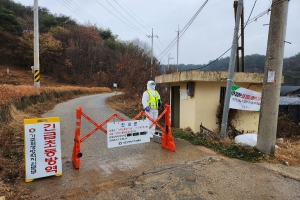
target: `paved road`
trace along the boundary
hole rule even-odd
[[[82,156],[80,170],[74,169],[71,161],[75,124],[75,111],[77,107],[81,106],[84,112],[96,122],[100,123],[116,111],[110,109],[105,106],[105,99],[116,93],[108,93],[81,97],[58,105],[51,111],[47,113],[42,117],[61,117],[61,133],[63,172],[62,177],[50,177],[37,179],[30,183],[24,183],[38,199],[141,199],[186,199],[190,200],[203,199],[300,199],[300,168],[279,169],[283,166],[260,164],[252,164],[238,160],[225,158],[203,147],[194,146],[184,140],[175,139],[176,152],[171,152],[165,149],[161,148],[160,144],[154,142],[107,149],[106,134],[99,131],[83,142],[81,146]],[[94,128],[92,124],[82,119],[82,135]],[[125,115],[119,114],[127,120],[130,120]]]

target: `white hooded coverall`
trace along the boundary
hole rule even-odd
[[[150,110],[148,113],[145,109],[145,113],[150,117],[155,120],[158,116],[158,108],[150,108]],[[155,96],[157,95],[156,92],[155,87],[156,85],[154,81],[148,81],[147,84],[147,90],[148,90]],[[148,102],[150,98],[146,90],[143,94],[142,99],[142,104],[144,109],[148,106],[149,108]],[[154,133],[155,135],[155,130],[156,126],[154,125],[149,131],[150,137],[153,138]],[[160,99],[160,95],[158,94],[158,101],[162,101]],[[149,127],[152,123],[149,119]]]

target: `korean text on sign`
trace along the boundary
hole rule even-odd
[[[46,118],[45,123],[40,123],[38,119],[24,119],[25,139],[25,154],[26,182],[30,182],[32,179],[49,176],[62,174],[61,151],[60,133],[60,129],[59,118]]]

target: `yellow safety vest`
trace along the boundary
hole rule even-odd
[[[158,108],[158,99],[159,93],[155,90],[156,95],[154,96],[150,90],[146,90],[146,91],[149,95],[149,99],[147,103],[148,103],[150,109],[151,108]]]

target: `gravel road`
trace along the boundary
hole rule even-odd
[[[129,118],[105,106],[105,99],[116,93],[106,93],[78,98],[57,105],[53,110],[46,113],[42,117],[60,117],[63,172],[61,177],[49,177],[37,179],[30,183],[24,183],[32,192],[37,199],[145,199],[153,200],[160,199],[166,200],[185,199],[189,200],[206,199],[300,199],[300,169],[281,165],[261,164],[253,164],[234,159],[225,158],[206,148],[199,146],[194,146],[185,140],[175,139],[176,151],[171,152],[163,148],[158,143],[153,142],[114,148],[107,148],[106,135],[99,130],[81,144],[82,155],[80,169],[74,169],[71,160],[75,126],[75,111],[80,105],[85,113],[99,124],[113,113],[117,113],[125,119],[130,120]],[[95,127],[91,123],[83,119],[82,122],[81,137]]]

